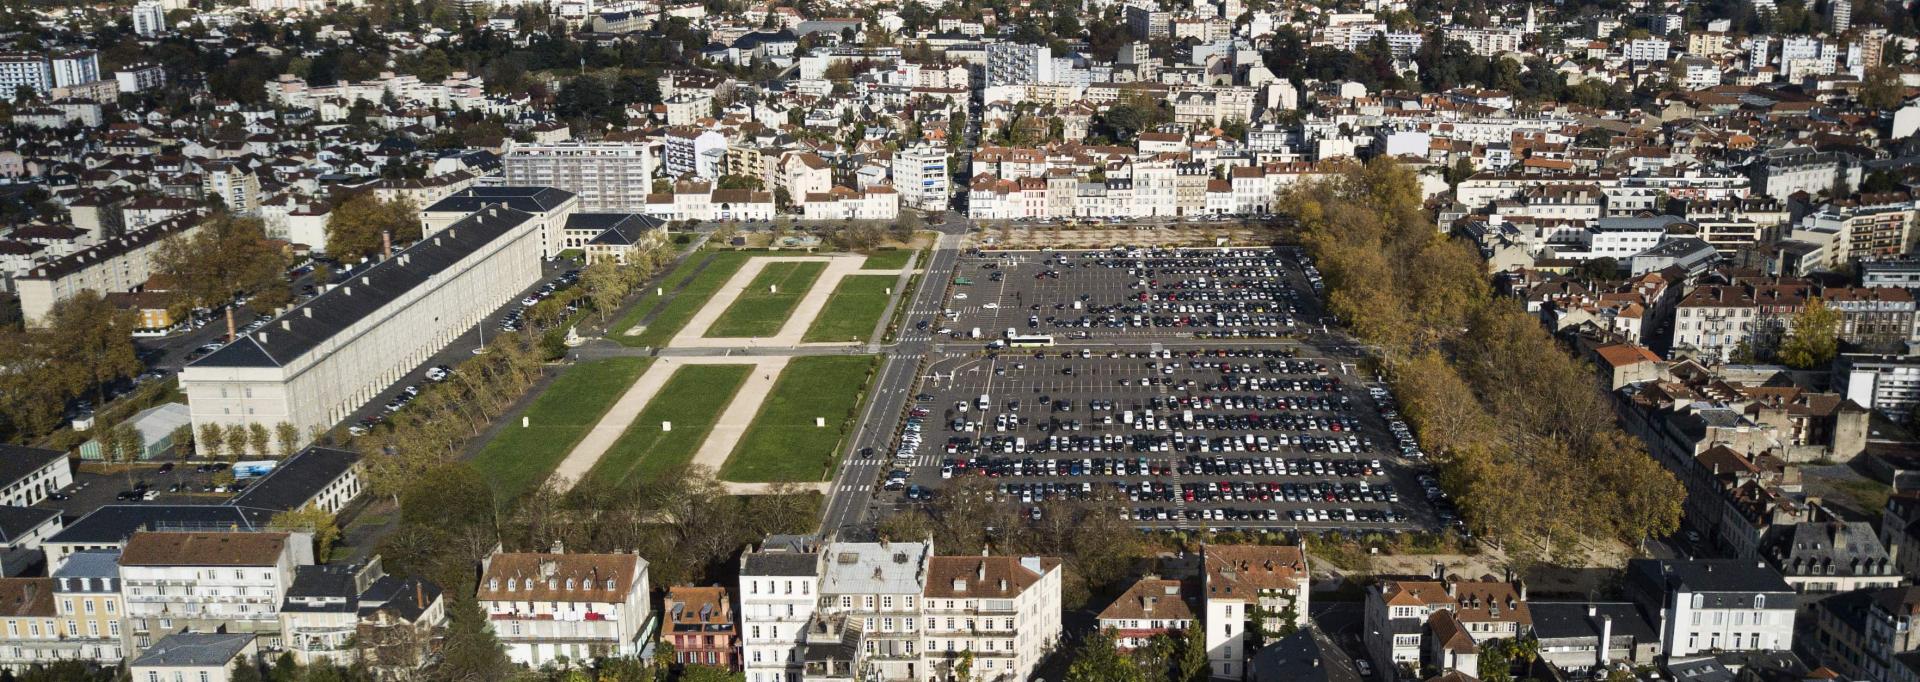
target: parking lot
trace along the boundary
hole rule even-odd
[[[975,282],[955,285],[951,307],[967,329],[927,366],[892,454],[893,471],[880,482],[882,502],[912,505],[930,499],[958,477],[986,476],[996,498],[1037,518],[1046,499],[1104,500],[1141,527],[1390,530],[1432,529],[1453,523],[1453,514],[1387,391],[1347,361],[1319,352],[1309,335],[1320,330],[1313,271],[1285,254],[1269,250],[980,254],[961,262],[955,275]]]
[[[1320,324],[1321,318],[1300,308],[1314,283],[1286,254],[1270,249],[1236,249],[1227,251],[1211,250],[1207,258],[1184,256],[1196,251],[976,252],[960,260],[953,278],[954,288],[939,323],[950,339],[1003,337],[1008,329],[1024,334],[1052,334],[1060,341],[1209,339],[1273,340],[1292,338]]]

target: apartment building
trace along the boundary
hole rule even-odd
[[[854,662],[865,679],[906,682],[947,675],[962,655],[972,651],[974,678],[987,682],[1027,679],[1060,636],[1060,560],[1042,557],[935,556],[930,542],[830,542],[823,545],[810,538],[777,535],[742,558],[742,619],[747,682],[794,682],[818,679],[827,671],[846,675]],[[858,650],[834,665],[814,666],[818,646],[852,642]]]
[[[298,567],[314,564],[311,534],[294,532],[191,531],[187,532],[137,532],[128,540],[119,560],[127,625],[134,649],[144,649],[157,639],[178,631],[254,633],[270,645],[279,642],[281,605]]]
[[[947,153],[944,148],[925,144],[918,144],[896,151],[893,156],[891,167],[893,186],[900,195],[900,201],[908,207],[928,211],[941,211],[948,206],[950,191],[950,175],[947,162]]]
[[[75,50],[55,55],[50,61],[56,88],[67,88],[102,81],[98,60],[98,53],[92,50]]]
[[[0,631],[0,669],[19,674],[36,665],[47,665],[59,660],[80,658],[84,651],[78,640],[70,640],[63,635],[54,597],[54,580],[50,578],[0,578],[0,623],[4,623],[4,631]]]
[[[1487,578],[1469,579],[1444,574],[1437,565],[1433,576],[1383,580],[1368,591],[1364,613],[1366,646],[1371,657],[1382,665],[1387,680],[1402,679],[1430,666],[1445,670],[1455,670],[1477,678],[1480,674],[1477,657],[1479,646],[1487,641],[1524,637],[1532,631],[1533,620],[1524,583]]]
[[[125,610],[118,564],[120,552],[116,550],[82,552],[74,555],[52,573],[53,593],[57,615],[55,623],[62,638],[72,641],[78,650],[78,657],[85,660],[116,662],[133,653],[122,625]]]
[[[740,579],[742,662],[747,682],[798,682],[806,660],[803,655],[808,626],[819,605],[818,582],[822,569],[818,544],[811,538],[777,536],[769,538],[757,549],[743,553],[740,560]]]
[[[1255,653],[1247,650],[1246,632],[1257,611],[1265,624],[1265,636],[1270,640],[1280,634],[1285,626],[1305,627],[1308,622],[1309,593],[1308,589],[1309,569],[1302,547],[1290,545],[1208,545],[1203,548],[1202,596],[1209,663],[1214,678],[1240,679],[1246,672],[1246,661]]]
[[[1102,630],[1113,630],[1116,634],[1116,646],[1126,652],[1144,646],[1155,637],[1164,634],[1178,635],[1195,624],[1196,614],[1182,581],[1153,577],[1147,577],[1137,581],[1123,594],[1098,614],[1098,627]]]
[[[676,662],[686,665],[705,665],[733,671],[741,670],[741,651],[734,611],[729,594],[724,587],[714,586],[706,587],[676,586],[669,589],[663,604],[661,641],[672,645]]]
[[[480,608],[488,614],[491,627],[513,662],[538,668],[564,656],[577,663],[605,657],[632,657],[638,655],[652,636],[647,563],[635,554],[566,553],[558,543],[547,553],[495,553],[483,561],[477,593]]]
[[[204,216],[196,211],[178,214],[80,250],[49,263],[32,268],[14,280],[23,315],[30,325],[44,325],[48,314],[57,303],[77,295],[81,290],[92,290],[102,294],[131,291],[144,285],[153,274],[153,258],[161,241],[180,234],[190,238],[199,228]]]
[[[257,211],[262,200],[261,188],[258,176],[232,161],[219,160],[210,162],[202,170],[202,196],[210,200],[218,199],[229,211],[240,214],[249,215]]]
[[[298,566],[279,613],[283,645],[303,666],[326,662],[347,667],[361,661],[380,668],[411,671],[425,661],[434,628],[445,625],[446,616],[440,588],[418,578],[402,578],[386,575],[377,557],[369,563]]]
[[[1669,657],[1684,657],[1707,651],[1741,651],[1786,650],[1793,647],[1795,611],[1799,601],[1793,589],[1774,568],[1763,561],[1743,559],[1703,559],[1681,560],[1638,559],[1628,562],[1626,590],[1630,598],[1653,621],[1661,637],[1662,649]]]
[[[911,664],[904,680],[924,678],[927,673],[953,675],[954,665],[964,652],[973,652],[972,676],[977,680],[1014,682],[1031,679],[1043,658],[1058,644],[1061,634],[1061,562],[1057,558],[1000,556],[954,556],[930,558],[922,598],[926,668],[915,678]]]
[[[669,179],[694,178],[710,180],[717,178],[719,169],[723,168],[728,144],[726,136],[714,130],[683,126],[667,128],[663,141],[663,170]]]
[[[1848,343],[1889,352],[1903,352],[1909,343],[1920,339],[1916,334],[1916,300],[1909,290],[1896,287],[1847,287],[1824,289],[1821,295],[1826,306],[1840,313],[1839,337]]]
[[[1808,615],[1815,621],[1810,629],[1818,636],[1812,637],[1814,652],[1821,662],[1848,679],[1894,682],[1901,680],[1900,669],[1906,666],[1898,659],[1920,648],[1920,590],[1911,586],[1847,592],[1826,597],[1815,603]]]
[[[554,187],[579,196],[581,211],[630,212],[644,210],[657,165],[653,145],[637,143],[603,143],[570,142],[551,144],[509,144],[503,160],[505,185]]]
[[[336,425],[436,352],[464,334],[485,315],[510,301],[540,277],[540,240],[535,215],[509,208],[489,207],[431,233],[417,243],[345,279],[314,298],[281,314],[267,325],[190,364],[180,374],[181,389],[188,397],[196,430],[209,422],[225,427],[290,423],[302,434]]]
[[[44,94],[50,91],[55,85],[51,63],[44,55],[29,53],[0,53],[0,92],[13,93],[23,86],[31,88],[38,93]]]
[[[832,221],[863,220],[889,221],[898,217],[901,196],[890,187],[883,185],[876,185],[863,191],[837,186],[825,193],[810,193],[801,200],[802,216],[808,220]]]

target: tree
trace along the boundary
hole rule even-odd
[[[1066,682],[1147,682],[1147,677],[1131,659],[1118,651],[1115,632],[1110,629],[1102,629],[1088,635],[1077,650],[1064,678]],[[1201,656],[1206,655],[1203,646]]]
[[[1511,639],[1492,639],[1482,643],[1479,648],[1479,679],[1483,682],[1513,682],[1512,671]]]
[[[183,424],[174,429],[170,436],[170,443],[175,454],[181,457],[188,457],[194,452],[194,432],[191,424]]]
[[[116,309],[99,294],[91,290],[83,290],[74,296],[55,304],[48,314],[48,333],[58,335],[49,346],[53,353],[48,366],[54,373],[51,379],[64,382],[71,394],[93,393],[97,404],[104,404],[104,388],[108,383],[140,372],[144,368],[130,339],[136,325],[132,311]]]
[[[370,192],[361,192],[335,205],[328,217],[326,228],[326,253],[348,264],[365,258],[381,256],[384,248],[383,236],[396,244],[406,243],[420,239],[421,229],[416,208],[408,200],[380,201]]]
[[[274,428],[275,438],[279,448],[280,455],[284,457],[291,456],[300,443],[300,433],[297,427],[289,422],[282,421],[276,424]]]
[[[225,443],[224,428],[219,424],[210,422],[201,425],[197,442],[204,451],[210,456],[216,456]]]
[[[247,424],[247,437],[248,443],[254,453],[260,456],[265,457],[272,454],[269,448],[272,441],[272,435],[266,426],[257,422]]]
[[[627,276],[621,272],[622,267],[612,259],[602,259],[587,266],[582,274],[581,283],[585,290],[587,298],[593,304],[603,324],[609,314],[618,307],[631,286]]]
[[[1906,97],[1906,88],[1902,82],[1899,69],[1889,66],[1882,66],[1868,69],[1857,96],[1861,105],[1871,110],[1888,111],[1899,107]]]
[[[1205,626],[1196,621],[1183,631],[1174,677],[1175,682],[1206,682],[1210,675],[1210,665],[1206,642]]]
[[[198,230],[168,238],[160,244],[154,257],[154,270],[172,283],[181,302],[194,307],[211,308],[228,303],[238,294],[286,284],[287,255],[266,240],[263,223],[259,219],[237,217],[225,212],[219,212],[202,221]],[[225,312],[228,340],[236,335],[233,306],[227,306]]]
[[[232,682],[265,682],[258,665],[254,660],[243,656],[235,661],[234,666],[229,677]]]
[[[249,430],[240,424],[227,429],[225,435],[225,445],[229,461],[237,460],[245,456],[250,440]]]
[[[125,465],[129,480],[129,487],[132,488],[132,465],[140,460],[144,455],[147,443],[140,431],[131,424],[124,422],[114,427],[109,433],[102,434],[102,446],[110,440],[113,445],[113,450],[119,462]]]
[[[486,621],[486,616],[473,599],[460,593],[448,590],[449,623],[443,649],[438,678],[452,682],[487,682],[510,678],[511,665],[496,637]]]
[[[1780,361],[1795,369],[1813,369],[1827,366],[1837,354],[1840,313],[1816,297],[1791,319],[1789,331],[1778,352]]]
[[[314,556],[323,561],[330,556],[330,551],[341,535],[337,524],[335,515],[312,504],[308,504],[301,508],[278,513],[269,520],[269,527],[280,530],[312,533]]]

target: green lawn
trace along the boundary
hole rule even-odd
[[[721,479],[738,482],[819,481],[829,478],[844,438],[854,422],[871,371],[877,369],[879,357],[869,355],[848,356],[803,356],[792,359],[778,378],[751,425],[721,471]],[[815,427],[815,418],[826,418],[826,427]]]
[[[885,313],[889,298],[888,289],[897,283],[898,277],[894,275],[850,275],[843,278],[803,338],[805,342],[867,340],[875,326]]]
[[[607,337],[628,346],[664,346],[735,272],[750,258],[751,254],[731,252],[716,253],[710,265],[696,275],[688,268],[689,274],[683,276],[677,272],[663,285],[669,294],[682,282],[687,282],[685,289],[662,303],[650,290],[629,315],[633,321],[623,320],[628,328],[638,323],[642,316],[657,307],[661,311],[650,326],[637,335],[624,334],[625,327]],[[698,256],[688,261],[689,267],[702,259]]]
[[[530,426],[523,428],[517,422],[509,424],[481,450],[471,464],[491,482],[497,503],[502,505],[542,483],[566,455],[588,432],[651,362],[651,358],[620,357],[581,363],[566,370],[537,398],[525,413]]]
[[[910,249],[887,249],[871,252],[867,257],[862,267],[863,269],[886,270],[896,270],[906,267],[910,256],[915,252]]]
[[[652,478],[689,461],[707,437],[719,415],[731,401],[752,370],[752,365],[684,365],[676,370],[629,427],[588,473],[588,478],[605,483],[617,483],[633,476]],[[662,421],[671,422],[672,431],[661,431]]]
[[[708,338],[766,337],[777,334],[798,303],[825,269],[825,262],[768,262],[733,303],[714,322],[706,332]]]

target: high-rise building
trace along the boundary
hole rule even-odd
[[[1851,0],[1835,0],[1829,4],[1830,29],[1834,34],[1843,33],[1850,29],[1853,9]]]
[[[156,37],[166,30],[165,11],[157,0],[143,0],[136,3],[132,10],[133,27],[136,34],[143,37]]]
[[[987,47],[987,87],[1054,82],[1054,64],[1049,46],[1006,43],[996,43]]]
[[[559,188],[578,195],[583,211],[640,211],[645,209],[655,167],[653,151],[648,145],[623,143],[570,143],[514,145],[507,149],[504,161],[505,184],[515,186],[542,186]]]
[[[20,86],[30,87],[37,93],[45,93],[55,86],[52,67],[47,58],[42,55],[29,53],[0,53],[0,97],[11,98]]]
[[[51,61],[55,87],[70,87],[86,83],[91,83],[101,80],[99,70],[97,53],[91,50],[79,50],[55,56]]]
[[[949,194],[949,179],[946,150],[937,146],[921,144],[896,151],[892,164],[892,174],[895,189],[899,194],[903,203],[910,207],[931,211],[944,210],[947,206]]]

